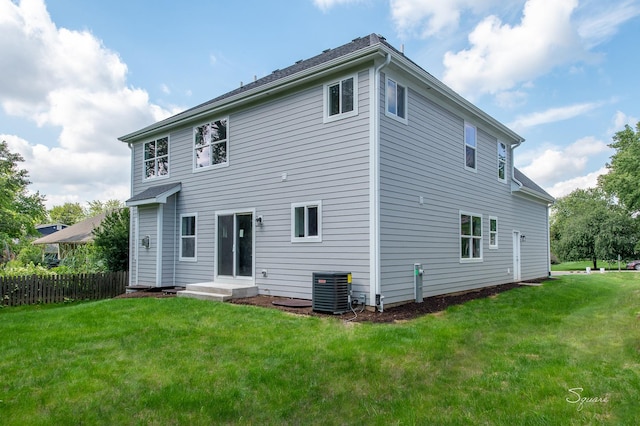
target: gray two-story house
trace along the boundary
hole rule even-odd
[[[543,277],[549,274],[548,209],[554,198],[513,167],[514,150],[523,142],[523,138],[451,90],[377,35],[371,34],[273,73],[205,103],[120,138],[131,147],[132,197],[126,202],[131,208],[131,285],[168,286],[219,286],[252,288],[260,294],[312,299],[312,273],[322,271],[350,271],[353,292],[366,296],[366,304],[373,307],[382,295],[385,306],[430,296]],[[416,290],[416,270],[422,269],[422,287]]]

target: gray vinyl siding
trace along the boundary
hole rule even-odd
[[[150,247],[147,249],[143,247],[138,247],[138,285],[156,286],[156,259],[158,246],[157,243],[158,241],[156,229],[157,221],[157,205],[143,206],[138,207],[139,227],[139,238],[150,236]]]
[[[425,297],[505,283],[513,281],[513,255],[512,238],[513,230],[518,230],[527,235],[527,242],[522,245],[522,277],[546,276],[547,267],[539,261],[529,262],[524,259],[538,250],[542,240],[541,229],[547,230],[539,211],[547,206],[521,200],[516,202],[509,185],[497,180],[496,137],[487,133],[482,123],[470,122],[477,127],[477,172],[465,170],[464,153],[464,119],[425,97],[424,92],[420,93],[409,86],[408,126],[384,115],[384,99],[381,99],[380,140],[380,234],[381,290],[385,297],[385,303],[399,302],[413,299],[413,263],[422,263],[425,271],[423,278],[423,292]],[[465,263],[460,261],[460,211],[482,215],[483,239],[483,258],[481,262]],[[498,217],[498,249],[489,249],[489,216]],[[538,236],[529,244],[529,234]],[[510,165],[512,160],[510,151],[508,160]],[[425,203],[420,204],[420,195]],[[509,169],[507,179],[511,178]]]
[[[168,251],[173,250],[175,259],[175,285],[214,281],[215,261],[215,213],[221,211],[255,211],[256,216],[263,216],[263,226],[254,226],[255,281],[261,293],[306,298],[311,298],[311,276],[314,271],[352,271],[355,291],[368,291],[369,275],[369,69],[360,72],[358,76],[358,116],[323,124],[323,84],[330,80],[316,82],[297,92],[241,110],[225,112],[195,123],[191,123],[170,133],[170,176],[143,181],[142,176],[143,141],[134,144],[134,193],[139,193],[150,186],[181,181],[182,189],[176,196],[174,223],[185,213],[197,213],[197,262],[179,261],[177,251],[178,225],[169,230],[167,222],[169,206],[165,206],[165,242],[163,263],[174,262]],[[228,166],[193,172],[193,126],[228,116]],[[322,201],[322,243],[291,243],[291,203]],[[163,265],[163,283],[167,283],[168,275]],[[173,235],[173,248],[168,246],[169,235]],[[262,270],[269,271],[266,278],[261,275]],[[282,179],[282,173],[287,173],[287,180]]]

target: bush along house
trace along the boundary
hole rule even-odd
[[[183,296],[227,298],[260,294],[304,299],[349,297],[370,308],[419,301],[426,297],[549,276],[549,208],[553,198],[513,166],[514,151],[524,139],[453,91],[374,33],[294,64],[174,116],[119,138],[131,147],[132,195],[126,204],[131,207],[131,235],[130,284],[157,287],[186,286]],[[341,282],[348,286],[348,296],[342,296]],[[336,291],[327,288],[336,278]]]

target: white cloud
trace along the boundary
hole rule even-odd
[[[326,12],[335,6],[354,3],[358,3],[364,0],[313,0],[314,5],[318,8],[324,12]]]
[[[540,185],[546,188],[555,186],[559,182],[568,181],[573,176],[579,175],[584,173],[588,163],[591,158],[598,156],[609,151],[607,144],[593,137],[585,137],[565,147],[546,147],[539,151],[524,152],[518,156],[519,162],[527,162],[527,165],[518,167],[522,172]]]
[[[511,108],[525,104],[528,96],[526,92],[519,90],[512,91],[506,91],[496,94],[496,101],[497,105],[503,108]]]
[[[167,85],[163,83],[160,88],[163,93],[168,95],[169,94],[171,93],[171,90],[168,85]]]
[[[625,125],[628,125],[635,129],[635,127],[639,120],[636,117],[630,116],[621,111],[617,110],[612,120],[612,126],[606,132],[612,136],[613,134],[624,129]]]
[[[443,33],[449,33],[458,27],[462,15],[468,11],[476,14],[485,11],[494,4],[500,4],[503,8],[508,9],[509,3],[520,4],[522,0],[513,1],[483,0],[390,0],[391,15],[397,32],[403,36],[415,35],[420,38],[425,38]]]
[[[629,20],[634,18],[640,14],[640,5],[634,0],[628,0],[620,2],[592,2],[589,8],[586,9],[584,18],[578,23],[578,32],[589,48],[602,43],[608,40],[617,33],[618,27]]]
[[[527,0],[520,23],[514,26],[504,23],[496,16],[487,17],[475,27],[468,37],[471,47],[456,53],[446,52],[444,59],[445,70],[443,80],[454,89],[471,98],[487,93],[495,94],[512,89],[522,82],[531,80],[546,73],[560,64],[570,63],[585,57],[585,53],[577,33],[571,22],[571,16],[578,4],[577,0],[560,0],[551,2],[544,0]]]
[[[547,192],[554,197],[557,198],[567,195],[577,189],[582,189],[593,188],[597,186],[597,181],[599,176],[607,173],[608,169],[604,167],[597,171],[563,181],[555,183],[552,187],[547,188]]]
[[[551,108],[541,112],[535,112],[530,114],[519,116],[512,122],[507,125],[518,132],[537,125],[551,123],[570,119],[584,114],[600,106],[600,103],[582,103],[563,107]]]
[[[11,147],[25,157],[24,167],[29,171],[32,187],[47,196],[49,208],[59,200],[86,200],[129,197],[129,149],[117,137],[166,117],[172,113],[150,102],[146,91],[129,87],[126,82],[127,67],[116,53],[111,51],[89,32],[57,28],[51,19],[42,0],[21,1],[18,5],[6,0],[0,0],[0,75],[0,105],[6,114],[31,120],[39,126],[60,129],[57,144],[33,144],[15,135],[3,135]]]

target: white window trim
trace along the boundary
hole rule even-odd
[[[386,75],[385,78],[384,92],[385,94],[385,105],[384,110],[386,116],[400,122],[404,124],[408,124],[408,114],[409,116],[408,104],[409,90],[407,85],[402,81],[390,76]],[[405,91],[404,101],[404,105],[405,117],[401,117],[396,114],[389,112],[388,107],[388,101],[389,99],[387,91],[388,84],[389,80],[393,81],[397,85],[404,87]]]
[[[197,124],[192,127],[192,140],[191,144],[192,156],[192,172],[197,173],[214,169],[228,167],[230,159],[231,151],[230,142],[231,138],[230,133],[230,121],[228,116],[224,117],[220,117],[211,119]],[[196,128],[210,123],[219,120],[226,120],[227,124],[226,145],[227,143],[226,156],[226,162],[223,163],[213,164],[203,167],[198,167],[197,165],[195,139],[195,130]]]
[[[322,242],[322,226],[323,218],[322,201],[313,201],[309,202],[291,203],[291,243],[310,242],[316,243],[318,242]],[[297,237],[295,234],[295,209],[298,207],[305,207],[305,236],[308,232],[308,221],[306,216],[307,210],[306,208],[311,206],[317,206],[318,212],[318,236],[313,236]]]
[[[509,150],[507,144],[498,140],[497,142],[496,155],[497,165],[497,169],[496,169],[499,173],[500,162],[501,164],[499,152],[500,150],[500,145],[504,145],[505,149],[505,159],[504,178],[500,178],[498,173],[497,177],[499,182],[506,183],[507,181],[508,166],[509,158],[508,154]]]
[[[171,139],[169,134],[165,136],[160,136],[154,139],[146,140],[142,145],[142,181],[160,180],[161,179],[169,178],[171,173]],[[167,157],[168,161],[168,171],[166,175],[158,176],[158,175],[151,177],[146,177],[145,145],[150,142],[155,142],[159,139],[165,138],[163,137],[167,137],[168,151]]]
[[[488,228],[489,236],[489,249],[498,249],[499,226],[499,222],[498,217],[494,216],[489,216],[489,224]],[[491,221],[495,219],[496,225],[496,231],[491,231]],[[495,233],[495,244],[491,245],[491,234],[492,234]]]
[[[198,226],[198,217],[197,213],[184,213],[186,214],[181,214],[179,219],[178,234],[179,242],[178,247],[179,253],[179,261],[190,262],[197,262],[197,256]],[[182,221],[184,217],[194,217],[195,223],[195,233],[193,237],[194,241],[194,257],[183,257],[182,254],[183,235],[182,234]]]
[[[483,250],[484,230],[483,217],[481,214],[465,211],[460,210],[457,217],[458,225],[458,247],[459,263],[476,263],[483,262],[483,257],[484,253]],[[470,237],[471,239],[476,238],[480,239],[480,258],[464,258],[461,256],[462,242],[462,235],[461,216],[465,215],[473,217],[479,217],[482,229],[480,237]]]
[[[323,85],[323,123],[327,123],[351,117],[358,116],[358,95],[359,91],[358,86],[358,75],[356,74],[345,76],[339,79],[333,80]],[[345,80],[350,78],[353,78],[354,93],[353,96],[353,110],[348,112],[335,114],[336,115],[329,115],[329,87],[337,84],[341,84]]]
[[[465,121],[464,123],[463,140],[463,157],[464,165],[465,169],[470,171],[477,172],[478,168],[478,131],[477,127],[472,124]],[[473,168],[467,166],[467,156],[466,152],[467,146],[467,127],[472,127],[475,131],[475,141],[476,143],[474,148],[475,152],[475,167]]]

